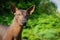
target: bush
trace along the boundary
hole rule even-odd
[[[28,28],[29,29],[24,29],[23,33],[23,37],[27,37],[28,39],[29,40],[53,40],[51,39],[56,40],[58,40],[60,36],[59,37],[60,30],[59,32],[60,28],[59,25],[60,27],[59,23],[60,24],[59,20],[60,22],[59,18],[53,15],[41,14],[43,15],[38,16],[40,17],[36,19],[38,20],[34,19],[34,20],[29,19],[26,26],[31,27],[30,29]],[[28,30],[28,31],[27,32],[27,30]],[[25,34],[26,33],[28,34]]]

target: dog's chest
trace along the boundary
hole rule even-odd
[[[14,27],[13,30],[13,36],[15,37],[20,33],[21,29],[21,27]]]

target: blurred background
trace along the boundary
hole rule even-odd
[[[13,2],[16,7],[20,9],[26,9],[35,4],[36,7],[34,13],[30,16],[28,21],[25,27],[24,27],[22,35],[23,39],[24,40],[24,39],[27,40],[60,40],[60,11],[59,13],[60,9],[59,10],[60,7],[59,6],[60,2],[59,4],[60,0],[0,0],[0,24],[7,25],[7,26],[11,24],[13,17],[13,13],[11,11],[10,6],[10,2]]]

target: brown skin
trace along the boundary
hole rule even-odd
[[[2,40],[2,38],[4,35],[4,34],[6,31],[8,27],[4,25],[5,26],[1,25],[0,26],[0,40]]]
[[[25,10],[21,10],[17,8],[12,4],[11,5],[11,9],[14,14],[14,18],[11,25],[9,25],[11,26],[7,28],[6,33],[5,31],[3,38],[2,36],[3,39],[1,40],[22,40],[22,37],[21,39],[22,36],[21,37],[23,28],[23,27],[27,21],[28,17],[28,16],[32,14],[35,8],[35,6],[34,5],[29,8],[30,9]]]

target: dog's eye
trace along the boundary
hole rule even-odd
[[[20,15],[19,13],[18,15]]]
[[[22,14],[18,14],[16,15],[20,15]]]

